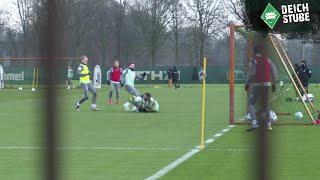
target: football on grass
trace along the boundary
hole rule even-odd
[[[296,112],[295,115],[295,120],[299,120],[303,118],[303,113],[301,112]]]

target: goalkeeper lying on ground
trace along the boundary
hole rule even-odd
[[[132,96],[127,103],[124,104],[125,111],[142,112],[159,112],[159,105],[157,101],[152,97],[150,93],[144,93],[143,95],[139,96]],[[132,109],[131,107],[132,105]]]

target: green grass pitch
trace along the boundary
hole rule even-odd
[[[121,104],[109,106],[106,104],[107,88],[99,89],[98,101],[101,111],[97,112],[90,111],[88,102],[82,106],[80,112],[75,111],[74,104],[81,96],[81,90],[61,90],[57,99],[60,111],[59,116],[60,157],[59,162],[59,168],[62,179],[71,180],[86,180],[145,179],[186,153],[199,144],[200,134],[200,108],[201,90],[199,85],[187,85],[176,91],[163,85],[158,88],[151,86],[137,86],[141,92],[150,91],[159,102],[161,112],[152,114],[130,113],[123,111],[122,104],[129,97],[125,91],[121,92]],[[44,140],[43,136],[42,99],[40,92],[32,93],[30,89],[19,91],[15,89],[0,90],[0,179],[15,180],[31,180],[42,179],[44,158],[42,148]],[[211,144],[204,150],[189,159],[161,178],[178,180],[195,179],[229,180],[240,179],[247,180],[254,176],[254,133],[245,133],[246,126],[237,126]],[[298,125],[300,126],[275,126],[270,136],[272,144],[271,149],[272,175],[273,179],[290,180],[309,180],[320,176],[320,171],[318,171],[320,146],[318,139],[320,127]],[[206,139],[210,137],[228,126],[228,85],[208,85],[207,100]],[[244,102],[237,98],[235,107],[240,107]],[[242,87],[236,87],[238,92],[242,91]]]

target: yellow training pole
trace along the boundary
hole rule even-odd
[[[35,86],[35,81],[36,71],[36,67],[34,67],[33,72],[33,77],[32,84],[32,88],[36,87]]]
[[[39,66],[37,66],[36,77],[36,89],[38,89],[39,81]]]
[[[203,65],[203,70],[202,87],[202,100],[201,117],[201,137],[200,148],[203,149],[204,149],[205,145],[204,146],[205,130],[205,120],[206,98],[206,72],[207,60],[208,59],[204,58]]]

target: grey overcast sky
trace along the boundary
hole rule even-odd
[[[6,18],[8,22],[10,27],[17,28],[15,29],[21,30],[19,23],[20,25],[20,23],[18,10],[16,4],[16,0],[0,0],[0,10],[5,10],[3,11],[7,12]],[[228,19],[235,21],[233,20],[235,20],[233,16],[230,14],[229,13]],[[186,3],[184,3],[188,0],[182,0],[183,4],[186,5]],[[134,0],[130,0],[128,1],[132,1]],[[117,0],[115,1],[120,1],[118,0]],[[220,0],[222,1],[224,0]]]
[[[11,27],[18,27],[19,19],[18,10],[15,4],[16,0],[0,0],[0,10],[4,10],[7,14],[6,13],[6,18],[8,22]]]

